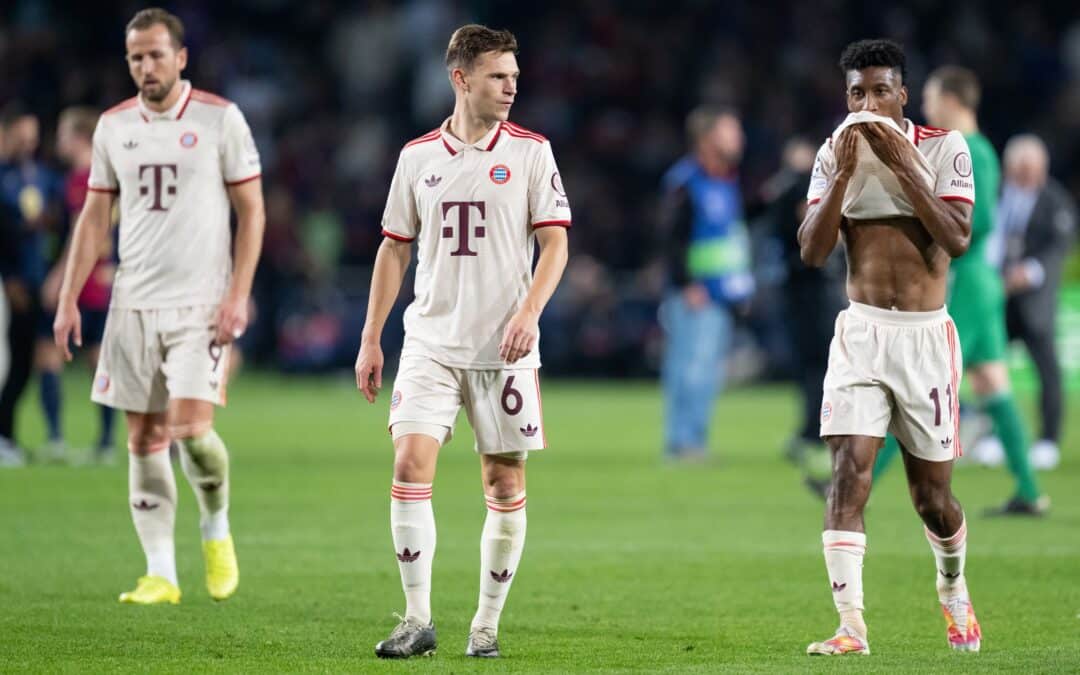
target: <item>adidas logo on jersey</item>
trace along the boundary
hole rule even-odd
[[[424,180],[425,185],[430,188],[437,186],[441,182],[442,178],[433,175],[428,178]]]
[[[138,142],[134,140],[128,140],[122,144],[125,149],[129,150],[133,150],[138,146]]]

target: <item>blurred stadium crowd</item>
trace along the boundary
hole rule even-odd
[[[920,121],[920,88],[926,72],[943,63],[967,64],[983,80],[982,127],[999,151],[1010,136],[1023,131],[1038,133],[1051,149],[1051,173],[1080,196],[1080,17],[1069,3],[854,3],[578,2],[525,3],[410,1],[400,3],[264,0],[186,1],[164,4],[185,21],[191,58],[186,75],[198,86],[236,101],[246,115],[262,154],[267,204],[265,250],[256,282],[257,321],[245,339],[245,351],[258,362],[292,370],[323,370],[350,365],[355,356],[384,201],[400,145],[438,125],[454,105],[442,58],[452,28],[471,20],[513,30],[520,40],[522,80],[512,119],[552,140],[574,211],[570,266],[542,322],[545,367],[548,373],[624,375],[655,373],[662,335],[655,316],[665,281],[656,230],[661,175],[686,149],[684,122],[687,112],[702,101],[732,104],[741,111],[747,142],[740,177],[753,244],[758,293],[739,329],[735,347],[747,355],[733,374],[779,376],[791,367],[792,351],[776,290],[788,272],[777,231],[794,231],[795,222],[775,222],[767,203],[776,192],[784,143],[799,135],[817,145],[845,114],[843,84],[836,62],[843,45],[855,37],[888,36],[907,48],[911,95],[908,116]],[[41,160],[57,166],[54,131],[60,110],[77,103],[104,109],[135,94],[124,61],[123,25],[141,5],[12,0],[0,15],[0,106],[17,100],[42,120]],[[388,327],[387,348],[402,343]],[[64,234],[56,232],[53,256]]]

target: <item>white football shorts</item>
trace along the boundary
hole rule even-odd
[[[914,456],[930,461],[948,461],[960,456],[958,387],[962,370],[962,357],[955,326],[945,308],[929,312],[900,312],[852,302],[836,319],[834,337],[831,343],[821,411],[821,437],[858,435],[884,438],[889,432]]]
[[[452,368],[425,357],[410,356],[401,358],[390,401],[389,426],[392,434],[397,423],[414,423],[440,426],[447,430],[444,441],[450,439],[460,409],[464,408],[475,435],[475,451],[481,454],[515,454],[546,448],[538,370],[530,368],[506,368],[499,370],[480,370]]]
[[[197,399],[224,406],[226,399],[226,380],[230,347],[214,342],[216,305],[190,307],[152,310],[109,309],[91,396],[93,402],[127,411],[141,413],[163,412],[170,399]]]

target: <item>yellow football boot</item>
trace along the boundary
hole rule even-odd
[[[129,604],[151,605],[156,604],[179,604],[181,597],[181,593],[179,588],[163,577],[147,575],[139,578],[135,590],[121,593],[119,597],[119,602]]]
[[[212,598],[219,601],[227,599],[235,593],[239,580],[239,571],[232,536],[228,535],[226,539],[203,541],[203,551],[206,570],[206,583],[208,592]]]

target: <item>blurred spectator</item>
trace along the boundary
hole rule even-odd
[[[788,446],[788,457],[797,462],[808,449],[824,447],[819,435],[822,388],[836,316],[844,306],[846,297],[844,286],[845,269],[844,256],[840,246],[836,248],[823,267],[809,267],[802,262],[796,234],[806,212],[806,194],[817,148],[804,138],[794,138],[784,146],[782,169],[764,185],[768,208],[764,217],[767,225],[781,245],[785,273],[782,285],[784,326],[788,332],[795,356],[795,376],[802,398],[801,424]]]
[[[99,115],[98,110],[84,106],[76,106],[65,109],[60,115],[57,132],[57,155],[69,168],[64,183],[64,198],[71,229],[73,229],[86,200],[93,151],[92,139]],[[78,300],[81,317],[82,347],[92,373],[96,371],[116,267],[113,261],[113,237],[108,237],[103,244],[99,259],[91,271]],[[98,408],[100,433],[93,449],[93,458],[98,461],[111,461],[114,453],[113,430],[115,410],[107,406],[91,404]],[[45,285],[45,299],[50,311],[55,311],[64,270],[66,254],[53,268]],[[55,345],[50,343],[51,351],[59,372],[62,361]],[[54,449],[54,453],[65,450],[62,445]],[[53,460],[60,459],[54,454]]]
[[[1058,465],[1064,394],[1061,370],[1055,347],[1055,329],[1062,268],[1077,226],[1077,212],[1075,202],[1058,182],[1048,174],[1049,156],[1046,146],[1038,136],[1024,134],[1013,137],[1006,146],[1004,156],[1004,184],[998,210],[999,227],[1004,240],[1003,270],[1007,296],[1007,324],[1010,337],[1023,341],[1038,371],[1041,385],[1040,411],[1042,426],[1040,440],[1033,444],[1030,453],[1032,467],[1039,469],[1050,469]]]
[[[715,396],[723,384],[725,361],[731,344],[735,308],[749,298],[754,286],[749,269],[750,253],[737,172],[745,145],[742,124],[733,109],[702,107],[694,110],[686,120],[691,153],[676,163],[665,176],[659,229],[670,286],[659,312],[667,337],[662,366],[662,379],[665,401],[665,453],[669,459],[691,459],[705,456],[708,427]]]
[[[29,379],[33,364],[42,369],[41,400],[46,412],[50,440],[60,440],[59,412],[60,402],[59,379],[51,361],[47,359],[47,347],[51,346],[51,317],[43,308],[42,291],[51,260],[55,260],[62,238],[58,228],[60,221],[60,182],[57,175],[37,159],[40,126],[38,118],[17,104],[9,104],[0,117],[3,134],[5,162],[0,167],[0,205],[14,217],[16,233],[14,247],[15,265],[4,278],[10,311],[9,339],[12,367],[0,397],[0,437],[13,448],[17,448],[14,424],[15,409]]]

